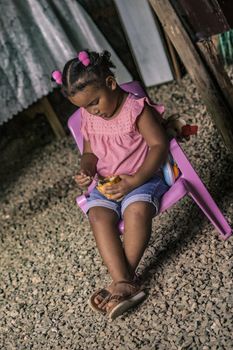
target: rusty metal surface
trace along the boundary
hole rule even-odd
[[[204,38],[227,31],[233,26],[233,0],[183,0],[173,1],[182,7],[182,16],[184,20],[188,23],[190,28],[193,32],[197,40]]]

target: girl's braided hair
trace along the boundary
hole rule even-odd
[[[87,85],[91,84],[95,84],[99,87],[105,84],[106,77],[110,75],[115,76],[111,69],[116,67],[110,60],[111,53],[105,50],[103,52],[99,53],[93,51],[85,50],[88,55],[90,62],[86,67],[78,58],[71,59],[67,62],[64,67],[62,74],[62,90],[63,94],[67,97],[73,96],[79,91],[83,90]]]

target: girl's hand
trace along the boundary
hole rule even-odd
[[[75,175],[74,178],[75,182],[77,183],[80,188],[85,189],[90,185],[93,180],[93,176],[90,175],[89,172],[81,169],[79,173],[80,174]]]
[[[131,191],[138,186],[133,176],[125,175],[119,175],[121,179],[121,181],[116,184],[107,184],[104,189],[105,193],[109,195],[111,195],[111,200],[117,200],[119,199]]]

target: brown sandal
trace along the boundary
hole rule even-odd
[[[111,293],[106,289],[100,289],[91,295],[91,296],[88,301],[89,306],[93,309],[92,310],[105,314],[106,314],[106,310],[103,310],[102,308],[109,300],[111,296]],[[100,296],[103,300],[98,304],[96,304],[95,299],[98,296]]]
[[[125,281],[120,281],[115,284],[124,283],[130,285],[131,289],[131,292],[123,295],[119,295],[115,294],[109,296],[108,302],[112,301],[116,302],[115,306],[114,306],[109,310],[106,312],[111,321],[112,320],[113,320],[124,313],[126,311],[131,308],[135,306],[144,300],[146,296],[146,293],[140,289],[135,282]]]

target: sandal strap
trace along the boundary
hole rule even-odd
[[[115,285],[120,284],[127,284],[133,287],[136,287],[137,284],[136,284],[135,280],[130,280],[132,281],[126,280],[121,280],[116,282],[115,281]]]
[[[132,295],[133,295],[139,291],[140,291],[140,288],[137,283],[134,282],[136,281],[121,280],[116,282],[115,281],[115,286],[119,284],[125,284],[129,286],[130,286],[130,291],[127,293],[118,294],[114,294],[110,295],[110,297],[108,301],[114,301],[112,300],[119,302]]]
[[[130,294],[135,293],[138,289],[139,291],[140,286],[139,285],[136,281],[132,280],[133,281],[124,280],[119,281],[115,282],[115,286],[119,284],[125,284],[129,286],[130,286],[131,292]]]
[[[126,300],[124,299],[131,295],[131,293],[128,294],[122,295],[116,295],[118,294],[111,295],[108,301],[108,302],[111,301],[121,302],[122,300]]]
[[[108,290],[103,288],[104,289],[100,289],[93,293],[89,300],[89,302],[92,308],[96,311],[98,311],[104,314],[106,313],[106,310],[103,310],[103,308],[108,301],[111,296],[111,294]],[[99,296],[103,299],[99,304],[95,304],[97,303],[93,300],[98,296]]]
[[[103,299],[107,297],[110,293],[109,291],[103,288],[98,290],[92,294],[92,298],[95,298],[97,296],[101,296]]]
[[[109,295],[105,297],[102,301],[102,302],[99,303],[98,307],[101,309],[109,302],[112,296],[113,295],[109,293]]]
[[[134,291],[131,290],[130,292],[122,294],[113,294],[109,296],[109,298],[108,302],[113,301],[119,302],[123,301],[129,297],[133,297],[133,296],[141,291],[141,288],[136,286],[135,283],[127,281],[120,281],[115,284],[122,283],[126,283],[135,289],[134,290]]]

